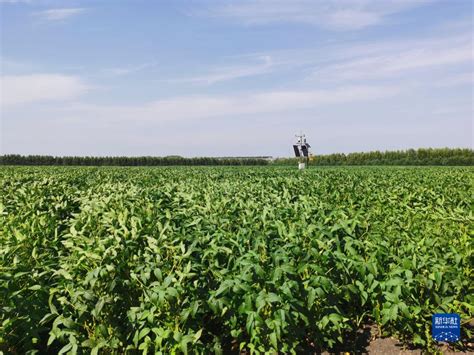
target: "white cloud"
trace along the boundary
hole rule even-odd
[[[472,46],[472,33],[468,32],[463,27],[462,31],[435,33],[427,37],[420,37],[367,42],[352,41],[323,44],[316,49],[291,49],[260,52],[226,58],[231,64],[227,66],[219,66],[209,69],[202,69],[203,74],[189,76],[161,81],[176,83],[209,85],[241,78],[270,74],[268,78],[288,81],[305,85],[315,85],[313,83],[346,85],[350,83],[366,85],[368,80],[393,79],[403,80],[409,78],[414,81],[421,80],[427,76],[445,78],[447,73],[465,71],[465,66],[472,62],[473,57]]]
[[[328,0],[324,1],[310,0],[258,0],[254,1],[235,1],[209,9],[206,14],[213,17],[219,17],[231,19],[249,25],[262,25],[272,23],[304,23],[337,30],[353,30],[363,28],[381,23],[389,15],[407,10],[426,3],[430,0]]]
[[[103,73],[107,75],[116,76],[121,76],[126,75],[144,70],[144,69],[151,68],[157,65],[155,64],[157,63],[143,63],[143,64],[132,66],[121,67],[107,68],[102,70]]]
[[[296,112],[321,106],[352,102],[359,102],[370,101],[397,94],[397,88],[380,86],[373,87],[367,86],[354,86],[327,90],[295,91],[272,91],[250,94],[209,96],[187,96],[153,101],[142,105],[128,106],[107,106],[83,104],[69,105],[60,109],[61,116],[76,121],[99,120],[103,122],[117,123],[144,122],[191,122],[195,120],[210,118],[225,119],[229,117],[262,114],[269,114],[281,112]]]
[[[81,14],[85,12],[85,8],[54,8],[56,9],[52,9],[36,12],[35,15],[44,20],[51,21],[62,21],[71,17]]]
[[[417,40],[375,44],[367,46],[360,46],[349,47],[346,52],[347,59],[335,59],[331,63],[317,66],[312,74],[315,79],[335,82],[390,78],[400,79],[415,72],[428,72],[438,68],[449,68],[471,63],[473,59],[472,44],[472,37],[462,35],[436,39]]]
[[[216,68],[203,75],[188,77],[190,78],[175,79],[169,80],[172,82],[185,83],[211,85],[220,82],[228,81],[248,77],[257,76],[271,72],[275,65],[274,64],[270,56],[258,56],[257,59],[261,62],[257,64],[235,65]]]
[[[473,86],[474,82],[474,72],[472,71],[470,72],[465,72],[456,74],[438,79],[435,84],[436,87],[449,87],[463,85],[469,85]]]
[[[0,95],[2,108],[14,105],[26,104],[47,101],[58,101],[71,99],[79,96],[87,91],[88,87],[80,78],[73,76],[69,76],[58,74],[34,74],[30,75],[26,75],[6,76],[0,77],[0,86],[1,90]]]

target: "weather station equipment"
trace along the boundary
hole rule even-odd
[[[308,165],[309,159],[309,149],[311,148],[310,144],[306,141],[306,136],[302,133],[298,134],[300,135],[295,135],[297,139],[296,144],[293,145],[295,156],[300,159],[299,160],[298,166],[299,170],[303,170]]]

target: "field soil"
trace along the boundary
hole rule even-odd
[[[378,337],[379,331],[375,325],[366,325],[356,333],[352,339],[347,339],[346,345],[339,348],[332,352],[325,351],[323,352],[315,352],[326,355],[335,353],[342,354],[367,354],[400,354],[419,355],[426,353],[422,348],[416,348],[408,346],[397,339],[392,337]],[[435,348],[439,353],[446,354],[474,354],[474,339],[464,341],[462,348],[456,349],[448,344],[440,344]],[[474,323],[472,321],[469,325],[470,328]]]

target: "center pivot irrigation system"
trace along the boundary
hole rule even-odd
[[[296,144],[293,145],[295,156],[299,158],[298,168],[301,170],[305,168],[309,161],[309,150],[311,147],[309,143],[307,143],[305,135],[302,133],[298,134],[300,135],[295,135],[297,139]]]

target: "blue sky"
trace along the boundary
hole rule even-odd
[[[305,132],[315,154],[428,147],[473,147],[473,6],[471,0],[390,0],[146,1],[0,0],[1,15],[1,88],[0,153],[68,155],[162,155],[205,156],[258,155],[291,156],[294,133]]]

